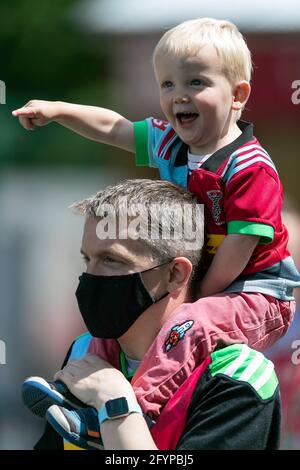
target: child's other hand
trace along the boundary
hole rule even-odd
[[[20,124],[27,130],[34,130],[36,126],[43,126],[49,123],[54,119],[57,114],[58,103],[49,101],[39,100],[31,100],[21,108],[18,109],[12,112],[12,115],[19,118]]]

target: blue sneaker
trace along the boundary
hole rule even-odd
[[[88,407],[75,410],[70,410],[56,405],[52,405],[47,409],[46,416],[47,420],[59,435],[61,436],[70,443],[75,445],[83,449],[94,450],[103,450],[104,448],[100,433],[100,428],[96,408]]]
[[[44,379],[40,377],[30,377],[25,380],[22,386],[22,396],[24,404],[36,415],[44,418],[48,409],[52,405],[58,405],[73,410],[71,409],[83,408],[87,406],[72,394],[64,383],[60,381],[48,382]]]
[[[88,407],[70,410],[56,405],[53,405],[48,408],[46,415],[47,420],[59,435],[69,442],[83,449],[96,450],[102,450],[104,449],[101,437],[97,410],[92,407]],[[156,423],[147,416],[148,415],[143,414],[149,428],[150,428]]]

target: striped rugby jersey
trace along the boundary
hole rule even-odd
[[[243,272],[225,291],[232,292],[260,292],[284,300],[293,300],[292,288],[300,287],[300,275],[296,268],[287,248],[288,233],[280,218],[283,201],[283,189],[275,166],[271,158],[253,135],[253,125],[242,121],[237,121],[242,133],[236,140],[212,154],[197,170],[188,171],[187,158],[188,146],[182,142],[168,122],[149,118],[143,121],[134,123],[137,165],[144,165],[158,168],[161,178],[172,182],[188,189],[197,196],[199,202],[203,203],[208,240],[204,270],[208,267],[221,242],[227,234],[243,234],[260,236],[260,240]]]

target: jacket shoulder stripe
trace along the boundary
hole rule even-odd
[[[229,376],[232,377],[234,376],[236,372],[245,361],[248,357],[250,353],[250,349],[246,345],[242,345],[242,348],[237,358],[225,369],[224,374]]]
[[[263,362],[264,360],[264,355],[258,352],[247,368],[244,369],[240,376],[240,380],[243,380],[248,381],[249,378],[256,372]]]
[[[252,350],[246,345],[232,345],[212,353],[212,363],[209,365],[212,376],[220,375],[224,375],[234,380],[247,383],[252,387],[262,400],[267,400],[273,396],[278,385],[278,380],[275,373],[273,364],[271,361],[264,357],[262,353]]]

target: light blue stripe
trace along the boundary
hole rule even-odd
[[[269,155],[266,151],[266,150],[256,144],[252,144],[250,145],[242,148],[235,151],[231,154],[224,170],[223,169],[222,178],[223,178],[229,168],[230,167],[234,164],[234,160],[242,153],[246,151],[248,152],[247,155],[251,154],[253,152],[257,153],[261,152],[266,155],[266,157],[270,159],[272,161],[271,157]],[[248,151],[252,150],[251,151],[251,152]]]
[[[282,261],[275,264],[269,268],[257,273],[245,276],[244,276],[242,280],[236,280],[224,290],[227,292],[260,292],[285,301],[295,300],[293,296],[293,288],[300,288],[300,275],[291,256]]]
[[[264,163],[269,166],[277,173],[275,166],[269,162],[265,159],[261,157],[257,157],[237,167],[233,167],[232,171],[231,169],[228,175],[225,179],[228,184],[229,181],[235,174],[244,169],[259,161]]]
[[[267,161],[270,161],[273,165],[272,159],[266,154],[262,151],[260,151],[254,150],[254,151],[242,156],[237,156],[234,162],[236,164],[240,162],[256,156],[260,156],[265,157]]]
[[[177,138],[177,136],[175,133],[174,136],[169,140],[168,141],[165,145],[161,154],[161,155],[159,158],[165,159],[164,158],[168,150]],[[171,129],[171,126],[169,130],[168,128],[168,133]],[[165,137],[167,134],[167,133],[163,136]],[[158,149],[159,151],[159,146]]]
[[[78,360],[83,358],[87,353],[90,342],[92,338],[92,337],[89,333],[85,333],[75,340],[74,344],[73,345],[69,359],[70,360]]]
[[[165,130],[163,130],[159,128],[152,125],[152,119],[147,119],[148,124],[149,134],[151,137],[151,145],[154,150],[155,148],[155,153],[158,157],[158,152],[161,145],[164,139],[168,133],[171,129],[171,125],[169,123],[167,126]]]

